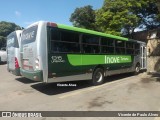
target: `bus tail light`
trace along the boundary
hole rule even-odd
[[[38,57],[35,61],[35,67],[37,71],[39,68],[39,60]]]
[[[57,27],[57,24],[55,23],[49,22],[48,21],[47,26],[53,27]]]
[[[19,68],[19,65],[18,60],[15,56],[15,68]]]

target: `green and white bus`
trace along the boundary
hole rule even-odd
[[[142,69],[146,69],[146,43],[126,38],[89,30],[54,23],[50,22],[40,21],[35,23],[34,23],[23,30],[22,34],[21,43],[21,62],[22,66],[20,70],[22,75],[23,76],[32,80],[46,82],[44,83],[56,82],[60,82],[80,80],[92,80],[93,85],[98,85],[104,83],[104,76],[106,76],[123,73],[130,72],[134,72],[138,73]]]

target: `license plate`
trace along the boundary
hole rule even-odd
[[[24,60],[23,63],[23,65],[29,65],[29,61],[28,60]]]

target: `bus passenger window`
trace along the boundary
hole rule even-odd
[[[140,54],[140,50],[135,50],[135,55],[139,55]]]
[[[121,41],[117,40],[115,41],[116,53],[117,54],[125,54],[125,41]]]
[[[135,49],[140,49],[140,44],[136,43],[135,45]]]
[[[102,46],[101,49],[102,47],[102,51],[100,52],[104,53],[109,54],[114,54],[114,47]]]
[[[54,28],[52,28],[51,31],[51,40],[60,40],[60,31],[58,29]]]
[[[90,35],[83,35],[82,38],[82,43],[90,44],[99,45],[99,37]]]
[[[114,42],[115,44],[114,39],[110,38],[109,38],[101,37],[101,53],[110,54],[114,54]]]
[[[53,45],[55,47],[52,47],[52,51],[58,53],[64,52],[63,53],[65,52],[72,53],[79,53],[80,51],[80,45],[78,43],[74,43],[60,42],[54,42]]]
[[[129,54],[133,55],[134,53],[134,49],[128,49],[126,50],[127,54]]]
[[[116,54],[125,54],[125,48],[116,48]]]
[[[80,53],[79,35],[78,33],[71,31],[67,31],[60,29],[56,28],[52,28],[50,34],[51,34],[50,37],[50,48],[51,52],[60,53]]]
[[[116,47],[125,47],[125,42],[123,41],[116,41]]]
[[[135,50],[135,44],[136,46],[135,42],[129,41],[127,41],[126,44],[126,54],[133,55],[137,54],[139,52]]]
[[[101,38],[101,45],[108,46],[114,46],[114,39],[108,38]]]
[[[134,42],[126,42],[126,48],[134,49]]]
[[[78,33],[69,31],[61,30],[61,41],[72,42],[80,43],[79,42],[79,34]]]
[[[99,37],[91,35],[87,35],[85,33],[82,37],[82,44],[83,52],[86,53],[94,53],[92,54],[99,53],[100,52],[99,39]]]
[[[139,55],[140,53],[140,45],[141,44],[137,43],[135,45],[135,55]]]
[[[83,49],[84,53],[99,53],[99,46],[93,45],[91,45],[83,44]]]

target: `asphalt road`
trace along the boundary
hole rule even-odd
[[[126,74],[111,76],[105,78],[105,84],[98,86],[92,86],[86,81],[70,82],[62,83],[58,84],[58,83],[45,84],[38,82],[34,82],[28,79],[21,77],[17,77],[8,72],[6,68],[6,64],[1,64],[0,67],[0,111],[160,111],[160,77],[156,75],[152,76],[145,73],[142,73],[136,76],[130,74]],[[88,120],[94,119],[99,120],[103,119],[113,120],[117,119],[120,120],[131,120],[129,119],[138,120],[136,119],[145,120],[156,120],[160,119],[156,117],[127,118],[129,117],[122,118],[124,117],[113,118],[109,117],[107,118],[97,117],[99,118],[87,117],[89,118],[82,118]],[[74,118],[69,118],[62,117],[60,118],[56,117],[55,120],[68,120],[72,119],[77,120],[83,119],[78,117]],[[45,120],[52,119],[54,118],[38,118],[36,119]],[[74,86],[61,86],[65,84],[71,84]]]

